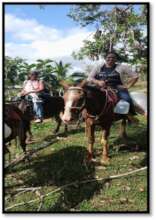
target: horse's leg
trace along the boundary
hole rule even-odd
[[[26,140],[27,143],[28,141],[28,143],[32,141],[33,137],[31,130],[31,126],[30,121],[27,128],[27,132],[28,136]]]
[[[66,123],[64,126],[64,132],[67,133],[68,131],[68,125]]]
[[[59,130],[61,125],[61,120],[59,116],[55,116],[55,120],[57,124],[57,126],[55,130],[54,129],[54,134],[58,133]]]
[[[93,147],[95,139],[94,135],[94,131],[95,127],[92,123],[88,122],[90,123],[86,122],[87,130],[88,144],[88,161],[92,161],[93,159]]]
[[[24,135],[18,139],[20,139],[20,146],[21,146],[24,153],[25,155],[26,153],[26,134],[22,134]]]
[[[85,135],[87,138],[88,134],[88,128],[86,120],[85,121]]]
[[[8,148],[10,144],[10,143],[6,144],[4,146],[4,151],[5,155],[7,152],[9,156],[8,155],[9,159],[9,162],[11,162],[11,154],[9,149]]]
[[[19,138],[20,146],[21,146],[24,153],[26,154],[26,137],[27,139],[26,135],[26,131],[27,133],[26,128],[24,122],[25,121],[20,121],[18,128],[18,131],[17,135]]]
[[[33,136],[31,130],[28,130],[28,141],[32,141]]]
[[[79,129],[80,127],[80,120],[79,118],[76,124],[76,129]]]
[[[127,138],[126,125],[126,119],[122,119],[122,121],[120,125],[120,137],[124,139],[125,141]]]
[[[103,144],[103,150],[102,155],[101,164],[108,165],[109,163],[110,158],[109,157],[109,151],[108,153],[109,149],[108,138],[110,131],[110,127],[108,128],[103,130],[103,135],[101,141],[102,146]]]

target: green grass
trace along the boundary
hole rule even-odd
[[[128,126],[127,131],[129,137],[127,145],[123,145],[123,141],[119,137],[119,122],[114,124],[111,130],[110,140],[110,152],[111,162],[109,166],[105,167],[98,166],[86,163],[87,148],[86,150],[87,142],[84,133],[84,125],[77,131],[74,126],[69,126],[68,136],[58,140],[44,149],[31,156],[30,161],[23,161],[17,165],[6,171],[5,180],[5,208],[18,203],[29,201],[36,198],[41,198],[41,196],[71,182],[78,182],[87,179],[91,179],[105,177],[130,171],[141,167],[146,166],[146,159],[147,155],[146,150],[148,149],[147,142],[146,122],[143,117],[139,117],[140,123],[138,126],[134,125]],[[77,183],[68,187],[62,189],[44,198],[39,211],[58,212],[68,211],[72,212],[101,211],[122,211],[126,212],[139,211],[147,211],[147,172],[143,171],[139,173],[115,180],[89,183],[81,184]],[[50,120],[42,124],[32,125],[32,129],[36,143],[27,146],[28,150],[36,149],[45,141],[50,141],[56,138],[52,133],[56,124]],[[24,211],[26,212],[37,211],[41,203],[40,200],[33,203],[20,206],[8,210],[8,212]],[[97,160],[101,157],[102,148],[100,142],[101,132],[99,128],[96,131],[96,140],[94,150]],[[15,146],[13,141],[11,148],[11,161],[23,153],[20,148]],[[40,187],[38,190],[20,193],[16,190],[25,187]],[[6,162],[8,162],[8,155],[6,155]],[[63,132],[63,126],[60,131]]]

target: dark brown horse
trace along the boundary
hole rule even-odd
[[[126,129],[125,131],[126,123],[126,119],[127,115],[120,115],[114,113],[114,107],[118,100],[116,93],[112,89],[108,88],[103,91],[99,90],[98,88],[85,85],[84,87],[80,86],[79,87],[75,86],[67,88],[64,83],[64,87],[67,89],[64,95],[65,109],[64,113],[61,117],[64,123],[69,123],[73,119],[75,112],[79,112],[81,111],[86,123],[86,134],[88,138],[88,160],[93,160],[93,147],[95,139],[94,135],[95,125],[101,125],[103,132],[101,142],[103,146],[102,158],[101,162],[106,165],[109,161],[109,156],[108,154],[109,150],[108,139],[113,121],[122,119],[122,136],[126,136]]]
[[[11,140],[17,138],[15,137],[19,137],[20,145],[21,146],[24,153],[26,153],[26,134],[30,127],[30,121],[27,120],[20,109],[14,105],[10,104],[5,104],[4,111],[5,133],[5,152],[9,152],[8,148],[6,146]]]
[[[57,133],[59,130],[62,122],[60,117],[60,113],[64,111],[64,99],[62,97],[56,96],[46,96],[48,97],[44,100],[43,105],[44,119],[46,119],[54,117],[57,124],[56,129],[55,127],[54,133]],[[21,99],[21,100],[17,102],[17,105],[21,110],[25,116],[31,120],[35,119],[34,118],[33,109],[32,105],[34,104],[32,102],[27,100],[24,98]],[[67,126],[65,123],[65,132],[67,132]],[[31,137],[31,132],[29,129],[29,133]]]

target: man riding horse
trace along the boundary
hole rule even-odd
[[[44,118],[45,119],[54,117],[57,124],[55,131],[54,129],[54,133],[58,133],[61,123],[61,119],[59,115],[60,113],[64,111],[64,101],[62,97],[60,96],[51,96],[47,88],[45,88],[45,83],[41,80],[39,80],[39,71],[35,70],[36,71],[31,71],[30,75],[28,76],[28,80],[25,81],[23,85],[23,89],[19,95],[20,96],[25,98],[19,99],[19,103],[17,100],[17,105],[19,108],[24,114],[25,115],[32,120],[34,119],[34,112],[35,114],[35,118],[36,118],[35,122],[38,123],[42,122]],[[67,132],[67,125],[65,125],[65,132]],[[32,100],[27,99],[28,95],[31,99]],[[33,112],[32,111],[32,103],[33,105]],[[31,135],[31,130],[30,133]]]
[[[43,99],[39,97],[39,95],[38,94],[43,91],[45,90],[43,81],[38,79],[39,72],[37,71],[32,71],[29,76],[28,78],[29,79],[24,82],[22,92],[21,90],[20,96],[25,96],[29,95],[32,99],[33,104],[33,108],[35,115],[36,119],[35,122],[38,123],[42,122],[43,118]]]
[[[64,97],[64,101],[65,105],[64,112],[61,116],[62,121],[67,124],[71,122],[74,118],[75,112],[82,112],[83,117],[85,120],[85,127],[86,135],[88,139],[88,154],[87,158],[89,162],[94,160],[93,147],[95,140],[95,126],[99,125],[102,129],[102,136],[101,143],[103,146],[101,162],[103,164],[109,164],[109,149],[108,138],[110,133],[110,129],[114,121],[122,120],[122,136],[125,137],[125,127],[127,118],[132,121],[139,121],[134,118],[135,110],[134,105],[130,96],[128,92],[128,88],[132,87],[136,83],[138,79],[138,74],[134,72],[126,65],[116,64],[116,54],[112,53],[108,53],[106,60],[106,63],[104,63],[95,68],[91,73],[86,82],[85,80],[76,86],[69,86],[64,82],[62,82],[62,85],[66,91],[65,90]],[[122,114],[114,111],[114,109],[118,103],[119,99],[125,100],[123,101],[130,104],[130,112],[128,108],[126,113]],[[127,75],[131,78],[127,83],[127,85],[124,84],[123,79],[123,75]],[[142,114],[145,113],[142,108]]]
[[[130,113],[128,116],[129,120],[136,121],[133,116],[134,114],[135,116],[135,111],[133,103],[128,91],[128,89],[135,85],[138,79],[138,75],[136,72],[132,71],[130,67],[128,65],[118,64],[116,63],[117,59],[117,55],[113,52],[109,52],[106,57],[106,62],[102,62],[102,64],[95,67],[91,72],[87,80],[88,82],[93,83],[98,87],[102,89],[108,86],[117,91],[118,98],[123,100],[129,103],[130,105]],[[124,80],[124,79],[127,75],[130,79],[125,85]]]

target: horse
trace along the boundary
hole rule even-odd
[[[54,117],[57,124],[57,125],[54,131],[55,135],[59,131],[62,121],[60,117],[60,113],[64,111],[64,99],[60,96],[52,96],[48,95],[45,100],[44,98],[43,101],[43,105],[44,119],[46,119]],[[16,99],[18,100],[14,100],[16,101],[11,100],[16,103],[16,104],[26,117],[30,119],[30,120],[34,120],[33,105],[32,101],[30,100],[28,100],[24,97]],[[65,124],[64,132],[66,133],[67,131],[67,125]],[[29,136],[31,137],[32,135],[31,130],[29,130]]]
[[[126,120],[128,119],[128,115],[118,114],[114,113],[114,108],[116,104],[119,100],[115,90],[108,87],[101,91],[99,88],[87,85],[83,83],[77,86],[70,87],[64,83],[62,85],[66,91],[64,94],[65,109],[64,114],[60,115],[63,122],[67,124],[71,122],[74,117],[75,112],[82,112],[83,117],[85,120],[85,131],[88,138],[88,161],[94,161],[93,154],[93,147],[95,140],[94,134],[95,126],[100,125],[103,131],[102,136],[101,143],[103,146],[102,156],[101,163],[106,165],[107,163],[108,165],[110,160],[109,155],[109,150],[108,139],[110,132],[111,127],[113,122],[118,120],[122,120],[121,128],[122,136],[125,137],[127,136],[126,131]]]
[[[6,152],[10,153],[8,148],[7,145],[11,140],[17,138],[15,137],[19,137],[20,145],[21,146],[24,153],[26,154],[26,134],[30,127],[30,123],[19,108],[12,104],[5,104],[4,109],[4,134],[5,148],[5,152]]]

